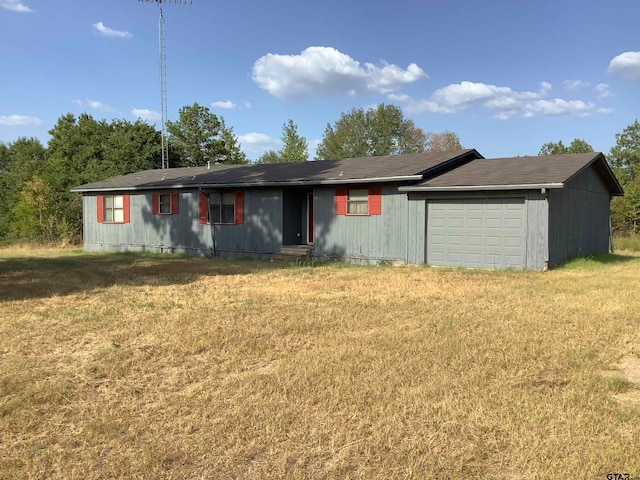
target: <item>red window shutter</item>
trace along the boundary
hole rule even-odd
[[[128,195],[123,195],[123,213],[124,219],[123,223],[130,223],[130,196]]]
[[[336,189],[335,196],[335,211],[336,215],[347,215],[347,189]]]
[[[205,224],[209,223],[208,220],[208,197],[205,193],[200,193],[199,198],[199,224]]]
[[[172,215],[180,213],[179,212],[179,194],[177,193],[172,193],[171,196],[171,213]]]
[[[368,193],[369,211],[369,215],[381,215],[381,188],[369,188]]]
[[[104,223],[104,200],[103,196],[99,195],[98,197],[97,195],[97,222],[100,223]]]
[[[238,191],[235,195],[235,219],[234,224],[244,224],[244,191]]]
[[[159,214],[159,201],[160,195],[158,194],[152,194],[152,213],[155,215]]]

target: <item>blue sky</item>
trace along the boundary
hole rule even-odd
[[[398,105],[419,128],[433,132],[452,131],[458,134],[464,147],[475,148],[486,157],[535,155],[545,142],[581,138],[606,154],[615,143],[615,136],[640,115],[640,41],[637,26],[640,15],[639,0],[319,0],[236,0],[230,1],[194,0],[191,6],[165,5],[167,58],[168,118],[176,121],[180,107],[196,102],[209,108],[233,128],[249,158],[255,159],[267,149],[279,149],[283,123],[292,119],[309,142],[312,155],[328,123],[334,124],[342,112],[387,103]],[[158,76],[158,4],[133,0],[0,0],[0,142],[11,142],[22,136],[50,139],[48,133],[62,114],[86,112],[99,119],[125,118],[132,121],[139,117],[159,126],[160,97]]]

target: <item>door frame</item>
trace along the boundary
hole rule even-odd
[[[307,207],[307,244],[312,245],[314,244],[314,195],[313,191],[307,193],[307,199],[306,203]]]

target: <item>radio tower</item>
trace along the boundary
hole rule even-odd
[[[166,74],[166,52],[165,25],[162,6],[167,3],[178,4],[192,4],[191,0],[139,0],[139,1],[148,3],[150,2],[159,4],[159,55],[160,77],[161,113],[161,127],[162,169],[169,168],[168,144],[166,127],[167,115],[167,97]]]

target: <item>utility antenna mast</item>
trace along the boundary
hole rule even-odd
[[[169,168],[168,144],[166,127],[167,115],[166,56],[166,46],[165,25],[163,13],[163,4],[171,3],[174,4],[192,4],[191,0],[139,0],[139,1],[148,3],[150,2],[159,4],[159,22],[158,26],[159,36],[159,56],[160,78],[161,114],[161,129],[162,169]]]

